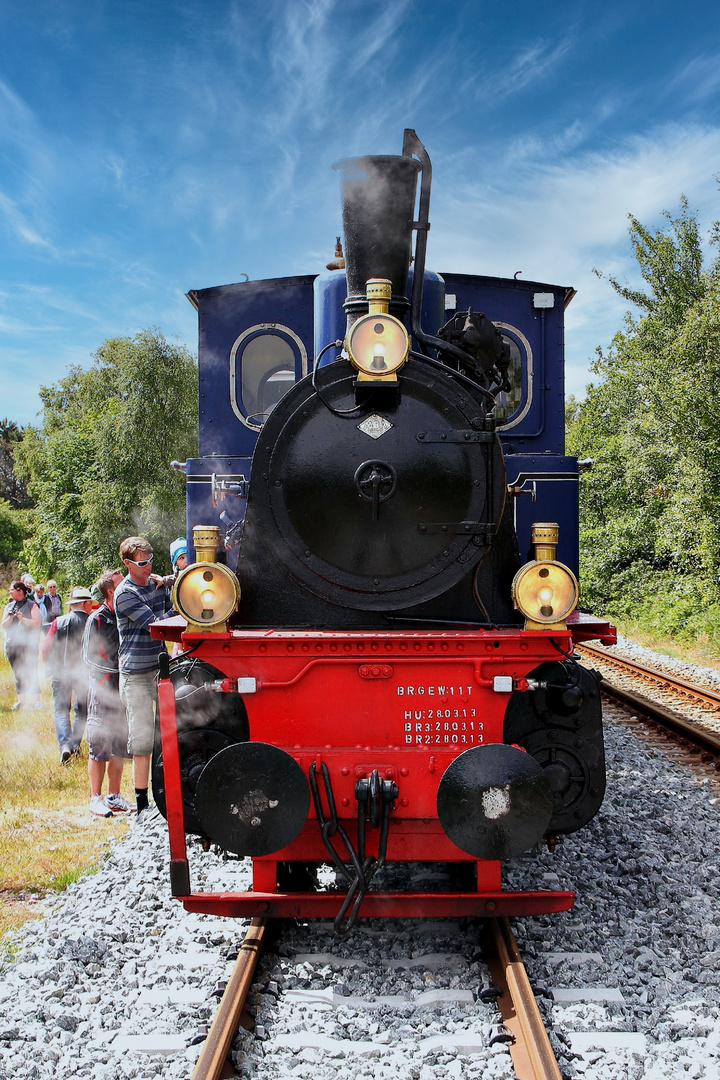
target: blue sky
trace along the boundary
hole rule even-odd
[[[582,395],[594,350],[620,328],[626,305],[591,268],[637,282],[626,231],[628,211],[652,226],[686,194],[706,234],[720,209],[720,10],[711,2],[561,3],[410,0],[39,0],[32,4],[0,0],[0,416],[33,423],[39,408],[37,387],[58,381],[71,363],[87,364],[102,340],[154,325],[196,349],[196,315],[184,295],[186,290],[251,278],[318,272],[332,254],[340,215],[335,160],[358,153],[400,153],[403,127],[414,127],[431,154],[434,169],[428,263],[431,268],[512,276],[574,286],[579,293],[567,312],[567,390]]]

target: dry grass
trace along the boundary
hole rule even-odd
[[[60,766],[52,715],[52,701],[49,689],[43,690],[41,710],[28,709],[12,712],[10,708],[15,699],[13,679],[5,658],[0,660],[0,936],[42,913],[39,902],[50,893],[59,891],[87,870],[98,865],[111,839],[123,834],[129,825],[124,818],[101,819],[89,815],[89,788],[86,759],[73,759],[69,765]],[[122,786],[126,797],[132,799],[131,769],[127,764]]]
[[[708,640],[699,640],[692,645],[685,642],[680,643],[672,639],[650,634],[644,631],[636,624],[628,622],[622,624],[618,621],[617,626],[618,633],[639,643],[663,655],[676,658],[702,666],[720,670],[720,656]]]

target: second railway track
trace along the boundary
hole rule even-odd
[[[702,749],[720,758],[720,693],[668,672],[646,666],[630,658],[609,652],[599,647],[583,644],[580,648],[581,655],[598,669],[604,677],[602,691],[607,696],[654,721]]]

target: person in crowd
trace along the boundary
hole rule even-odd
[[[49,597],[51,606],[51,622],[55,620],[58,616],[62,614],[63,608],[62,596],[58,592],[57,582],[53,579],[47,581],[47,596]]]
[[[49,596],[45,593],[45,589],[42,583],[37,583],[34,588],[33,597],[40,611],[41,619],[41,630],[44,636],[47,633],[53,620],[51,614],[52,605]]]
[[[186,568],[187,562],[187,542],[186,538],[178,538],[170,544],[170,554],[173,571],[170,575],[162,576],[154,574],[150,578],[158,585],[162,585],[171,590],[180,572]],[[171,653],[173,658],[180,654],[182,648],[179,642],[174,642]]]
[[[187,542],[186,538],[178,538],[170,544],[170,554],[172,569],[172,573],[163,577],[156,575],[152,575],[152,578],[156,583],[165,585],[168,589],[172,587],[180,572],[186,568],[187,562]]]
[[[176,575],[186,568],[187,562],[187,539],[183,537],[175,540],[170,546],[170,553],[173,572]]]
[[[120,696],[126,708],[129,730],[128,748],[133,757],[133,774],[138,815],[147,808],[150,759],[153,747],[157,701],[157,675],[160,654],[165,650],[164,642],[152,639],[148,628],[151,623],[173,614],[172,601],[167,587],[155,580],[152,574],[153,550],[147,540],[138,536],[131,536],[122,541],[119,548],[120,557],[129,572],[114,592],[114,602],[119,638]]]
[[[83,659],[88,669],[88,705],[86,735],[89,749],[88,770],[90,789],[90,814],[105,817],[135,809],[120,793],[124,761],[128,756],[128,729],[126,712],[119,693],[118,649],[119,643],[114,603],[115,590],[124,577],[121,569],[104,571],[96,584],[103,603],[90,614],[85,625],[83,636]],[[102,788],[107,774],[108,795],[103,799]]]
[[[15,681],[17,701],[10,707],[15,710],[27,706],[29,697],[35,696],[35,707],[39,708],[37,661],[41,621],[40,611],[29,592],[28,588],[22,580],[16,580],[11,583],[9,591],[9,602],[4,609],[2,619],[2,627],[4,634],[5,654],[10,664]]]
[[[41,652],[46,665],[46,672],[51,678],[54,708],[54,720],[60,755],[61,764],[65,764],[74,756],[80,756],[80,746],[85,729],[87,713],[87,674],[82,659],[82,639],[86,621],[92,609],[91,594],[87,588],[76,586],[72,590],[68,603],[70,611],[54,620],[43,642]],[[70,719],[73,709],[74,698],[74,722]]]
[[[20,579],[25,585],[27,589],[29,594],[33,593],[36,583],[35,579],[28,573],[22,574]]]

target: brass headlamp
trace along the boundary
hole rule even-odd
[[[405,327],[398,319],[388,313],[392,287],[390,279],[368,279],[366,286],[369,313],[356,320],[350,328],[346,336],[345,345],[349,359],[358,371],[358,382],[397,383],[397,372],[407,359],[410,346],[409,336]]]
[[[579,593],[577,581],[572,571],[565,565],[555,560],[555,554],[559,531],[558,525],[554,523],[534,523],[531,534],[535,558],[523,566],[516,574],[512,584],[512,597],[514,605],[526,618],[525,629],[566,628],[565,620],[577,605]]]
[[[193,544],[199,561],[190,565],[180,573],[172,589],[173,606],[187,621],[189,631],[208,630],[215,632],[224,632],[227,628],[227,621],[237,607],[240,599],[240,586],[236,576],[227,566],[216,561],[216,554],[219,541],[219,528],[215,526],[196,526],[193,530]]]

